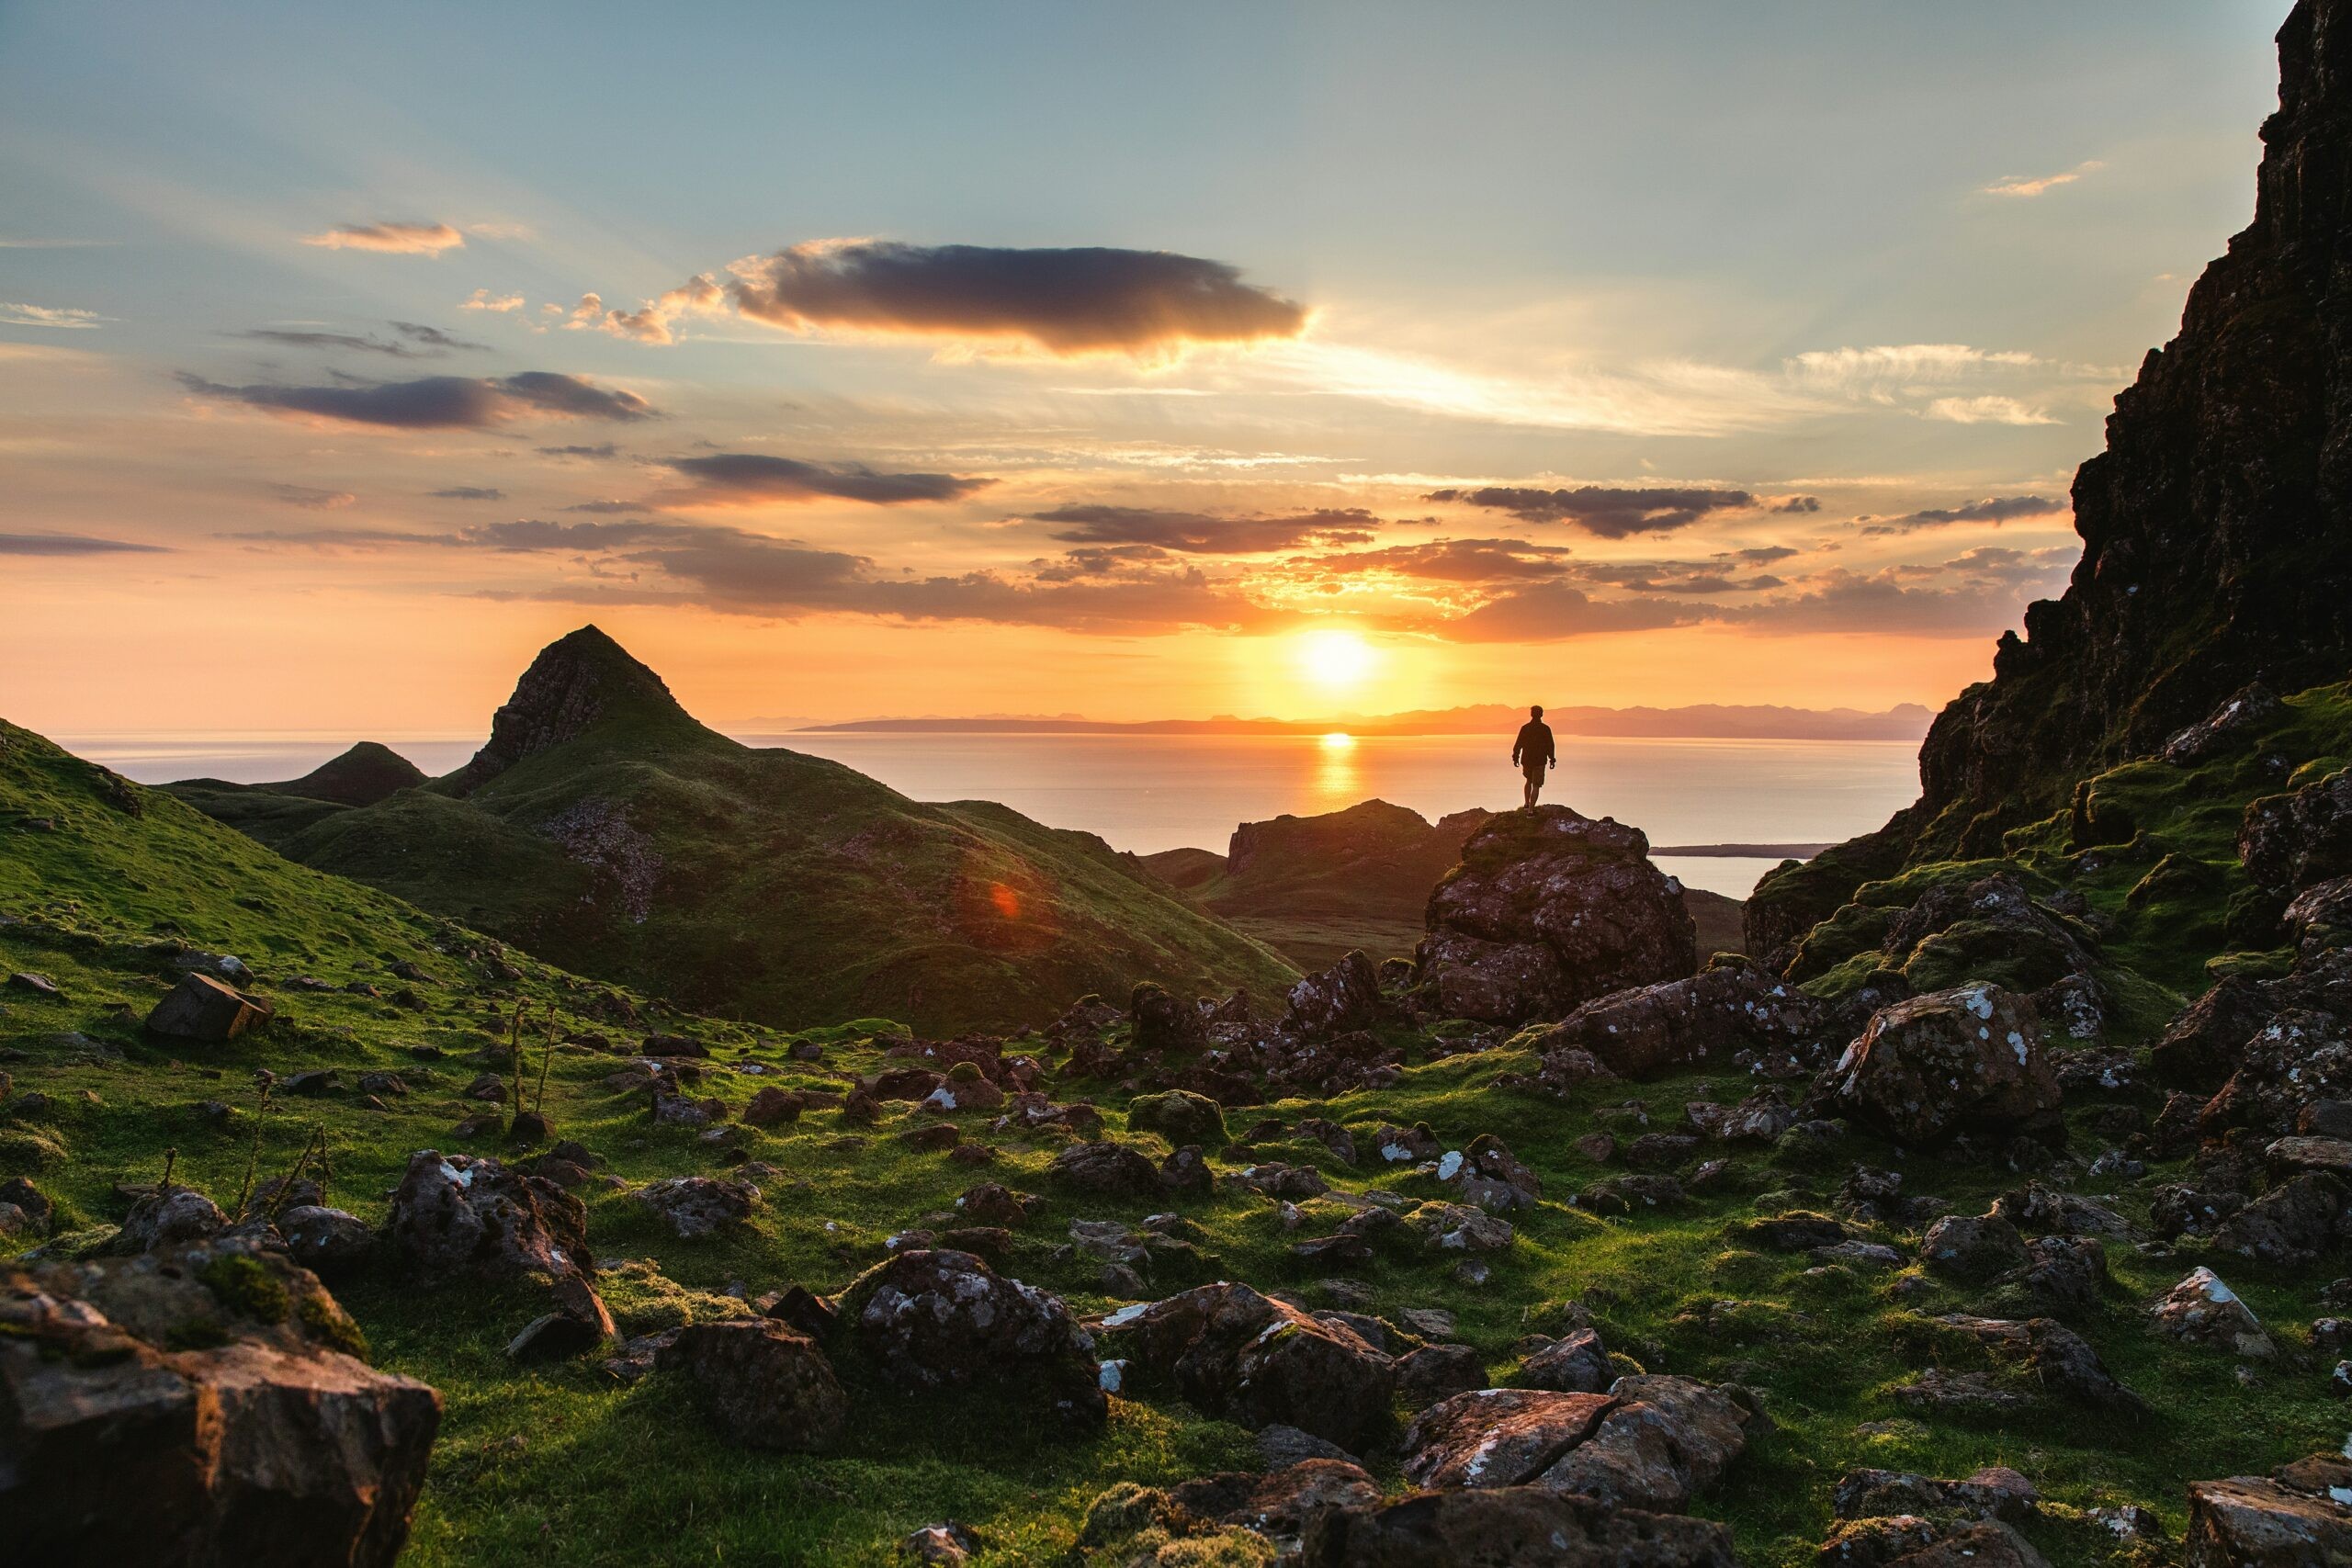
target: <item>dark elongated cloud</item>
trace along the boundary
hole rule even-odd
[[[2071,503],[2036,495],[1987,498],[1951,508],[1928,509],[1893,517],[1865,519],[1862,531],[1867,534],[1893,534],[1915,529],[1976,524],[1998,525],[2021,518],[2059,516],[2069,513]]]
[[[827,465],[762,454],[724,453],[669,460],[666,465],[695,482],[692,491],[667,499],[675,503],[720,505],[834,498],[884,505],[960,500],[995,482],[992,479],[919,472],[883,472],[857,464]]]
[[[1541,489],[1520,487],[1487,487],[1472,490],[1448,489],[1430,492],[1423,499],[1502,511],[1525,522],[1562,522],[1600,537],[1618,538],[1685,527],[1713,512],[1751,510],[1758,503],[1753,495],[1744,491],[1690,488],[1616,488],[1588,485],[1572,489]]]
[[[1770,510],[1778,513],[1802,514],[1818,513],[1821,509],[1821,503],[1818,498],[1811,495],[1792,495],[1770,506]]]
[[[1191,554],[1253,554],[1316,545],[1370,543],[1379,520],[1363,509],[1328,509],[1289,515],[1236,517],[1197,513],[1088,503],[1063,506],[1035,513],[1035,521],[1059,525],[1051,536],[1058,541],[1082,545],[1141,545]]]
[[[1004,342],[1061,356],[1102,353],[1158,355],[1194,344],[1221,344],[1296,337],[1309,317],[1304,306],[1244,280],[1237,268],[1226,263],[1169,252],[1093,247],[1025,249],[960,244],[925,245],[874,239],[828,239],[799,243],[767,257],[737,263],[728,283],[704,274],[631,311],[606,310],[600,299],[583,299],[573,322],[646,341],[673,342],[673,323],[682,317],[733,310],[752,319],[795,332],[842,331],[955,342]]]
[[[26,534],[0,532],[0,556],[23,557],[75,557],[130,553],[168,553],[164,547],[80,535],[51,533]]]
[[[1329,575],[1345,576],[1377,573],[1429,581],[1469,585],[1559,580],[1573,568],[1567,547],[1538,545],[1509,539],[1475,538],[1440,540],[1295,560],[1291,565]]]
[[[464,246],[464,234],[447,223],[417,221],[378,221],[338,225],[320,233],[301,237],[304,244],[324,248],[436,256],[444,251]]]
[[[444,488],[429,492],[433,498],[473,502],[498,502],[505,499],[505,491],[493,487],[461,486]]]
[[[536,449],[541,455],[561,458],[608,459],[619,455],[617,444],[607,442],[599,444],[541,446]]]
[[[236,402],[286,417],[327,419],[344,423],[401,429],[484,429],[524,418],[550,417],[634,422],[654,417],[657,412],[639,395],[560,373],[531,371],[501,378],[430,377],[409,381],[368,382],[353,379],[324,386],[223,385],[184,372],[177,378],[192,392],[213,400]]]
[[[310,510],[336,510],[355,504],[358,499],[355,493],[325,488],[288,483],[274,483],[268,487],[275,498],[283,503]]]
[[[1460,642],[1553,641],[1601,634],[1652,630],[1685,626],[1711,617],[1708,612],[1685,604],[1646,598],[1597,601],[1573,586],[1560,583],[1537,583],[1515,589],[1434,628],[1446,639]]]
[[[391,321],[394,338],[317,330],[268,328],[251,329],[233,335],[290,347],[333,351],[373,353],[401,358],[439,357],[453,350],[485,350],[488,345],[465,340],[431,326],[416,322]]]
[[[1801,553],[1794,548],[1783,546],[1751,547],[1725,553],[1722,558],[1735,559],[1748,564],[1769,564],[1792,558]]]

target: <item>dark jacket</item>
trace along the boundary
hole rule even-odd
[[[1553,732],[1542,720],[1530,719],[1519,731],[1512,750],[1511,760],[1514,764],[1524,764],[1540,761],[1547,765],[1555,764],[1556,759]]]

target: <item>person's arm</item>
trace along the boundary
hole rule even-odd
[[[1521,764],[1526,739],[1526,733],[1523,728],[1515,738],[1510,755],[1511,765],[1517,766]]]

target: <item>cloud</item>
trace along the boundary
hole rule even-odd
[[[1726,558],[1751,564],[1769,564],[1788,558],[1802,553],[1794,548],[1783,546],[1747,547],[1726,553]]]
[[[1526,522],[1564,522],[1603,538],[1622,538],[1646,532],[1665,532],[1687,526],[1712,512],[1753,509],[1757,499],[1745,491],[1674,488],[1623,489],[1587,485],[1574,489],[1547,490],[1519,487],[1439,490],[1424,495],[1424,500],[1499,510]]]
[[[1990,497],[1950,508],[1927,509],[1894,517],[1860,519],[1863,533],[1874,535],[1892,534],[1920,528],[1982,524],[1996,525],[2021,519],[2068,515],[2071,503],[2037,495],[2003,497]]]
[[[445,251],[464,246],[464,234],[447,223],[412,221],[381,221],[338,225],[323,232],[300,237],[303,244],[330,249],[350,249],[383,254],[437,255]]]
[[[128,553],[168,553],[164,547],[78,535],[51,533],[28,534],[0,533],[0,557],[73,557]]]
[[[1507,592],[1473,610],[1430,628],[1445,639],[1459,642],[1545,642],[1598,635],[1685,626],[1710,616],[1710,612],[1689,605],[1649,599],[1596,601],[1577,588],[1563,583],[1538,583]]]
[[[85,309],[60,307],[48,307],[20,302],[0,302],[0,324],[58,329],[94,329],[115,320]]]
[[[1792,514],[1815,513],[1821,510],[1821,503],[1818,498],[1811,495],[1792,495],[1770,506],[1769,510],[1774,513]]]
[[[1991,423],[2009,425],[2047,425],[2060,423],[2049,414],[2007,396],[1986,395],[1972,397],[1947,397],[1932,400],[1923,411],[1925,418],[1965,424]]]
[[[695,482],[692,490],[665,498],[667,503],[687,505],[742,505],[771,502],[835,498],[884,505],[960,500],[995,482],[992,479],[922,472],[885,473],[856,464],[820,464],[761,454],[724,453],[669,460],[666,465]]]
[[[607,309],[597,293],[584,294],[566,322],[567,330],[596,329],[616,336],[665,344],[675,341],[672,323],[686,316],[723,314],[728,299],[714,277],[706,273],[646,302],[638,311]]]
[[[746,317],[794,332],[843,331],[962,343],[1006,343],[1058,356],[1109,353],[1157,357],[1191,344],[1242,343],[1297,337],[1308,322],[1304,306],[1245,281],[1230,264],[1168,252],[1095,247],[1021,249],[962,244],[922,245],[872,239],[827,239],[734,264],[725,297]],[[707,275],[684,287],[689,293],[721,287]],[[654,336],[650,321],[636,335]],[[648,306],[658,321],[662,300]]]
[[[1195,554],[1256,554],[1314,545],[1369,543],[1379,520],[1362,509],[1329,509],[1284,516],[1224,516],[1195,513],[1088,503],[1067,505],[1035,513],[1035,521],[1059,525],[1051,536],[1058,541],[1085,545],[1147,545],[1167,550]]]
[[[239,337],[268,342],[289,347],[376,353],[401,358],[437,357],[452,349],[482,350],[487,345],[460,339],[437,328],[415,322],[395,321],[390,323],[397,336],[393,339],[316,330],[268,328],[252,329],[234,334]]]
[[[1895,568],[1866,575],[1834,570],[1812,580],[1803,592],[1777,601],[1724,613],[1725,618],[1769,635],[1859,634],[1940,638],[1985,637],[2016,623],[2026,597],[2016,583],[1981,578],[1942,586],[1907,586],[1901,579],[1915,574],[1917,569]]]
[[[2087,160],[2069,170],[2042,176],[2006,176],[1981,187],[1980,194],[2000,197],[2029,198],[2038,197],[2053,188],[2076,182],[2085,175],[2102,170],[2106,166],[2100,160]]]
[[[1440,540],[1295,560],[1293,565],[1329,575],[1387,574],[1428,581],[1468,585],[1555,580],[1569,570],[1570,548],[1507,539],[1472,538]]]
[[[619,455],[617,444],[607,442],[596,444],[540,446],[536,449],[541,455],[561,458],[608,459]]]
[[[459,308],[463,310],[498,313],[507,313],[521,310],[526,302],[522,294],[492,295],[487,288],[477,288],[467,300],[460,302]]]
[[[434,377],[401,382],[368,382],[346,378],[330,386],[223,385],[184,372],[177,378],[193,394],[215,400],[236,402],[277,415],[400,429],[487,429],[519,418],[551,417],[636,422],[656,416],[657,411],[636,394],[560,373],[533,371],[500,378]]]
[[[356,504],[357,498],[355,493],[322,488],[288,483],[273,483],[269,487],[274,498],[286,504],[311,510],[337,510]]]
[[[459,485],[429,491],[431,498],[473,502],[498,502],[506,499],[503,490],[491,487]]]

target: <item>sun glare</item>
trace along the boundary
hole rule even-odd
[[[1362,684],[1371,674],[1379,659],[1377,651],[1358,634],[1347,630],[1329,629],[1305,633],[1299,640],[1297,660],[1303,674],[1315,685],[1330,690],[1351,689]]]

